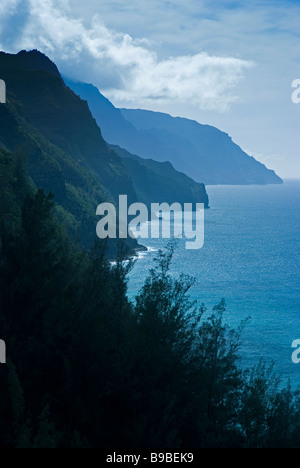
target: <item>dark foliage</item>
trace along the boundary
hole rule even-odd
[[[56,219],[53,197],[42,190],[35,191],[26,176],[19,158],[6,152],[0,152],[0,335],[7,343],[8,364],[0,366],[0,446],[21,448],[92,447],[156,448],[239,447],[300,447],[300,407],[298,397],[288,388],[282,389],[271,371],[261,362],[254,371],[244,372],[238,366],[239,349],[242,329],[233,332],[223,324],[224,300],[209,315],[203,306],[199,309],[187,297],[193,281],[183,276],[175,280],[169,272],[173,248],[159,253],[156,263],[134,305],[126,297],[128,274],[133,265],[123,261],[128,253],[120,247],[116,265],[112,266],[106,259],[105,246],[98,243],[89,255],[74,245]]]
[[[137,163],[132,166],[126,164],[127,158],[123,159],[103,140],[101,131],[92,115],[86,102],[82,100],[67,87],[62,79],[56,66],[45,56],[37,51],[24,52],[14,55],[0,53],[0,62],[1,78],[6,80],[8,92],[6,106],[0,106],[0,147],[19,155],[23,162],[34,186],[56,194],[56,214],[72,239],[89,249],[94,243],[96,236],[95,226],[97,219],[95,214],[98,204],[108,201],[118,205],[119,195],[127,195],[129,204],[136,202],[149,202],[153,194],[152,202],[156,201],[204,202],[208,207],[208,198],[203,184],[197,184],[182,174],[178,174],[171,165],[157,165],[161,174],[146,167]],[[113,239],[107,245],[110,256],[114,257],[117,247]],[[136,241],[130,238],[126,242],[133,250],[138,248]],[[153,184],[153,193],[148,187]]]

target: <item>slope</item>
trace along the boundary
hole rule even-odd
[[[120,158],[103,140],[100,130],[91,115],[87,105],[65,86],[55,65],[39,52],[22,52],[18,55],[0,54],[1,78],[5,79],[8,91],[7,104],[0,106],[0,147],[15,153],[26,167],[27,173],[36,189],[41,187],[54,193],[57,204],[56,214],[73,238],[89,248],[96,240],[96,226],[98,219],[95,214],[97,205],[105,201],[115,202],[120,193],[126,193],[131,201],[136,201],[137,197],[134,190],[131,177]],[[111,241],[109,245],[110,254],[115,250],[117,241]],[[129,238],[128,244],[136,249],[137,243]]]
[[[188,176],[193,176],[196,181],[200,180],[207,184],[273,184],[282,183],[281,179],[272,171],[248,155],[237,145],[233,142],[229,135],[211,126],[202,125],[197,122],[182,118],[174,118],[169,115],[141,110],[131,110],[123,109],[121,114],[142,133],[147,140],[160,141],[158,146],[155,142],[152,150],[156,160],[163,161],[167,158],[173,163],[176,169],[186,172]],[[139,155],[149,156],[149,148]]]
[[[168,201],[186,203],[190,202],[195,203],[204,203],[208,208],[208,197],[204,185],[196,183],[190,178],[179,172],[169,163],[161,164],[153,160],[145,162],[140,157],[131,155],[127,150],[122,151],[119,145],[114,146],[114,137],[123,143],[122,147],[127,148],[133,142],[133,147],[142,150],[148,143],[147,139],[130,123],[124,119],[120,110],[115,108],[110,101],[103,96],[96,87],[90,84],[80,83],[75,83],[65,79],[67,85],[83,99],[87,101],[91,111],[100,126],[105,139],[110,142],[112,147],[122,158],[123,163],[132,177],[135,189],[140,199],[148,202],[146,203]],[[158,139],[157,143],[158,147],[160,143]]]
[[[22,104],[24,117],[29,124],[35,128],[52,144],[71,156],[73,160],[89,171],[97,181],[101,184],[117,199],[119,193],[127,193],[130,200],[135,201],[136,197],[130,176],[122,164],[121,159],[111,150],[103,139],[99,127],[91,114],[87,104],[72,92],[64,83],[55,65],[46,57],[37,51],[29,52],[23,51],[16,55],[0,53],[0,62],[1,78],[6,81],[7,88]]]
[[[149,159],[144,159],[132,154],[125,150],[116,146],[111,146],[122,158],[123,163],[132,176],[135,188],[137,192],[139,199],[143,201],[148,205],[152,203],[160,203],[164,201],[170,204],[177,202],[182,204],[187,203],[204,203],[205,208],[209,208],[209,201],[204,184],[197,183],[186,175],[175,170],[171,163],[167,162],[159,162]]]
[[[87,101],[92,112],[103,133],[104,138],[110,143],[121,147],[134,154],[161,162],[170,161],[177,170],[186,174],[198,182],[209,184],[265,184],[282,183],[281,179],[272,171],[248,155],[225,133],[216,128],[186,119],[172,117],[166,114],[138,110],[118,109],[92,85],[81,83],[76,83],[67,80],[67,84],[80,96]]]

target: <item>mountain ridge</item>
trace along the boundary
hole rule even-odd
[[[163,143],[161,146],[166,152],[161,151],[155,155],[161,160],[164,159],[166,153],[172,156],[171,161],[178,170],[184,171],[187,159],[190,169],[185,171],[189,175],[193,174],[198,181],[197,173],[201,175],[203,181],[207,184],[228,184],[232,185],[251,184],[283,183],[281,179],[271,170],[241,149],[233,140],[230,135],[212,126],[201,124],[194,120],[180,117],[173,117],[168,114],[142,110],[121,109],[122,115],[140,131],[145,135],[158,137]],[[186,148],[189,156],[185,156]]]
[[[282,179],[271,170],[241,149],[227,133],[209,125],[204,125],[195,121],[162,113],[137,109],[117,109],[94,85],[83,83],[76,83],[66,79],[67,84],[82,98],[86,100],[97,122],[102,129],[104,138],[111,144],[121,147],[128,151],[145,159],[153,159],[159,162],[170,161],[177,171],[182,172],[198,182],[208,185],[219,185],[278,184],[282,184]]]
[[[201,200],[207,210],[209,207],[209,199],[204,185],[196,182],[183,173],[177,172],[170,162],[158,162],[151,159],[144,159],[136,155],[133,155],[127,151],[117,146],[111,146],[120,156],[125,166],[131,173],[138,196],[149,206],[152,203],[161,203],[161,199],[170,204],[176,202],[181,204],[190,203],[195,203],[195,200]],[[173,195],[174,185],[176,188],[176,200]]]
[[[72,238],[86,247],[91,247],[96,239],[96,225],[98,221],[96,210],[98,204],[108,201],[113,203],[118,201],[119,192],[126,193],[131,203],[137,200],[131,177],[120,158],[107,144],[103,139],[99,128],[91,114],[87,104],[67,88],[56,67],[47,57],[36,51],[31,52],[22,52],[16,55],[1,53],[0,58],[1,77],[7,82],[7,104],[0,106],[0,147],[15,154],[19,154],[34,187],[44,189],[55,194],[57,216]],[[117,241],[110,239],[108,247],[109,255],[113,256],[117,248]],[[138,248],[138,243],[129,237],[127,244],[132,248]]]
[[[16,55],[0,53],[0,64],[1,76],[7,83],[7,104],[0,106],[0,148],[19,155],[26,167],[27,174],[36,189],[41,188],[56,195],[56,213],[62,223],[72,237],[79,240],[85,247],[91,247],[96,239],[96,209],[99,203],[108,202],[117,204],[119,195],[127,194],[129,204],[140,201],[133,182],[133,177],[120,156],[104,140],[100,129],[90,111],[88,104],[66,86],[55,64],[39,51],[27,52],[23,51]],[[205,187],[199,200],[195,194],[193,202],[201,202],[207,198]],[[128,237],[128,245],[133,248],[138,248],[137,242]],[[176,200],[176,187],[172,188],[169,180],[170,191]],[[117,240],[111,240],[112,250],[116,251]],[[142,176],[146,177],[146,169],[142,168]],[[157,188],[163,193],[161,183]]]

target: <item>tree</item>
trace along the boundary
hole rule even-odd
[[[83,251],[70,240],[56,219],[53,197],[40,190],[25,197],[17,195],[6,168],[8,177],[3,198],[0,228],[0,317],[1,337],[7,341],[9,365],[0,367],[0,447],[89,447],[112,448],[119,446],[137,448],[262,447],[300,447],[300,411],[299,396],[289,386],[285,388],[262,361],[253,371],[243,372],[239,360],[239,350],[244,322],[235,332],[224,324],[225,301],[223,299],[209,314],[204,305],[199,307],[188,297],[195,280],[185,276],[174,277],[171,268],[174,245],[158,253],[155,263],[134,303],[127,298],[128,275],[133,265],[124,249],[120,248],[115,264],[110,264],[104,244],[97,242],[92,252]],[[14,204],[14,222],[7,222],[6,212],[10,201]],[[6,174],[0,163],[0,175]]]

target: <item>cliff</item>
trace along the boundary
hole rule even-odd
[[[92,112],[103,133],[104,138],[110,143],[121,147],[132,153],[146,159],[151,159],[161,162],[170,161],[176,170],[184,173],[197,182],[208,184],[231,184],[236,185],[259,184],[279,184],[283,181],[272,171],[243,151],[238,145],[234,143],[229,135],[212,126],[202,125],[197,122],[181,118],[174,118],[169,115],[155,112],[139,110],[118,109],[93,86],[85,83],[75,83],[69,81],[68,85],[79,95],[87,101]]]
[[[162,202],[170,200],[177,201],[177,187],[172,183],[177,174],[174,168],[164,171],[164,178],[150,171],[145,165],[136,163],[130,165],[128,158],[122,157],[107,144],[96,121],[90,111],[88,104],[73,92],[64,82],[56,66],[45,56],[37,51],[29,52],[23,51],[16,55],[0,53],[0,62],[1,78],[7,82],[7,104],[0,106],[0,147],[17,155],[26,167],[27,173],[35,188],[43,188],[54,193],[57,206],[56,214],[73,238],[90,247],[96,239],[96,226],[98,219],[95,214],[97,205],[106,201],[117,204],[119,195],[127,194],[129,204],[138,201],[153,202],[152,197],[155,192],[162,197],[168,194],[168,199],[163,198],[157,201]],[[205,188],[181,177],[181,185],[194,185],[194,189],[182,193],[189,194],[189,198],[184,201],[209,203]],[[128,244],[135,249],[138,243],[128,238]],[[111,251],[115,250],[117,241],[111,241],[109,247]],[[148,189],[141,190],[141,186],[148,179]]]

